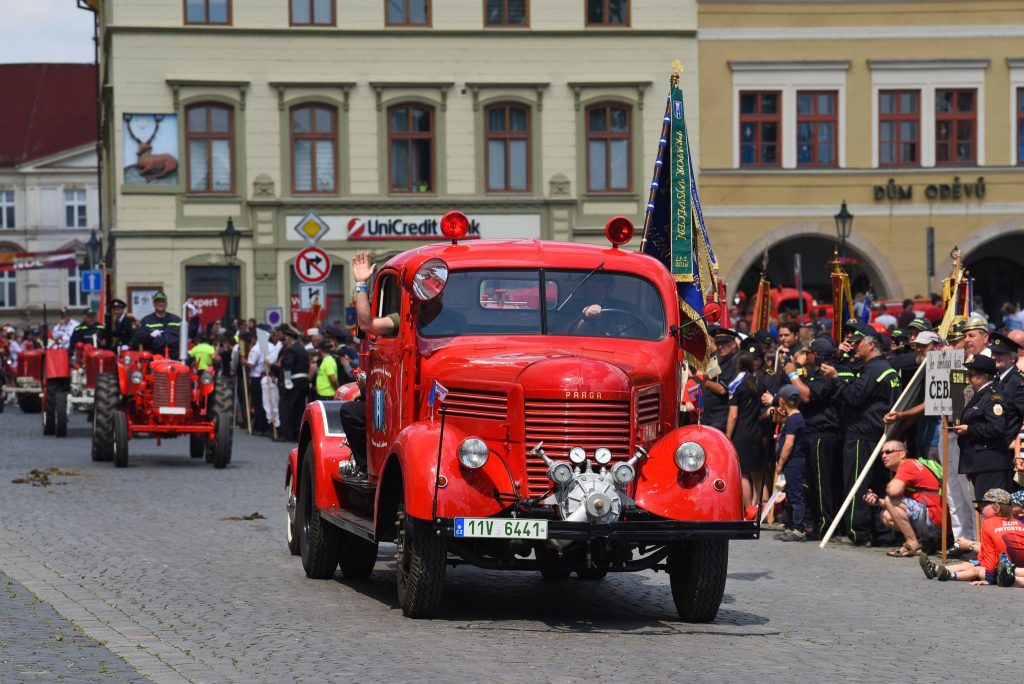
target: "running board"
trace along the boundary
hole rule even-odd
[[[319,510],[321,517],[328,522],[348,532],[372,542],[376,541],[375,528],[372,518],[355,511],[339,508]]]

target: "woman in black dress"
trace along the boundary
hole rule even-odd
[[[727,428],[726,433],[737,451],[742,478],[743,504],[745,508],[753,504],[755,493],[761,491],[763,462],[762,428],[760,424],[761,406],[760,397],[764,390],[756,374],[753,356],[747,352],[740,352],[736,359],[736,377],[729,386],[730,393]]]

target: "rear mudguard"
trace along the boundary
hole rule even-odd
[[[437,517],[484,517],[494,515],[512,503],[513,485],[499,455],[492,449],[488,460],[482,468],[471,470],[461,465],[458,458],[459,446],[468,435],[461,430],[446,424],[441,449],[440,472],[444,486],[437,489]],[[396,461],[401,469],[406,511],[412,517],[425,520],[431,520],[437,470],[437,461],[440,436],[440,422],[425,421],[410,425],[401,432],[392,447],[392,453],[381,472],[386,474]],[[506,495],[506,502],[498,501],[496,491]],[[377,496],[379,504],[383,493],[379,487]]]
[[[55,348],[46,349],[45,356],[45,376],[47,380],[58,379],[65,379],[70,377],[70,366],[69,353],[67,349]]]
[[[719,429],[703,426],[684,426],[669,433],[656,442],[649,451],[650,457],[642,462],[638,470],[635,498],[638,507],[665,518],[683,521],[733,521],[743,519],[741,479],[737,454],[730,440]],[[707,454],[704,467],[696,473],[683,473],[674,462],[676,448],[685,441],[698,442]],[[716,481],[723,490],[719,492],[715,486]]]

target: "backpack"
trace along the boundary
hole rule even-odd
[[[907,488],[913,491],[922,491],[932,493],[937,493],[940,497],[943,496],[942,486],[943,468],[941,462],[932,459],[922,458],[915,458],[917,462],[928,469],[936,478],[939,484],[939,490],[932,490],[909,487]]]

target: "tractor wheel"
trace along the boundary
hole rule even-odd
[[[346,579],[353,580],[363,580],[369,578],[376,564],[378,549],[378,544],[347,532],[342,532],[343,542],[339,562],[341,570]]]
[[[224,469],[230,461],[232,448],[232,422],[230,418],[230,414],[219,414],[216,419],[216,439],[213,445],[213,464],[215,469]]]
[[[115,467],[122,468],[127,467],[128,463],[128,431],[126,414],[120,410],[116,410],[113,415],[113,459]]]
[[[55,401],[54,424],[54,433],[56,437],[66,437],[68,424],[68,396],[67,392],[61,391],[56,396]]]
[[[399,603],[405,616],[412,618],[426,618],[433,615],[441,604],[447,557],[444,538],[436,534],[429,522],[411,518],[405,514],[404,495],[398,510],[396,523],[397,531],[397,590]]]
[[[299,534],[300,553],[303,567],[307,577],[315,579],[328,579],[333,578],[338,562],[341,540],[341,531],[321,518],[315,502],[312,447],[307,447],[301,470],[298,504],[296,512],[296,524]]]
[[[728,564],[728,540],[697,540],[688,542],[679,542],[672,544],[668,559],[671,590],[679,617],[686,622],[703,623],[711,622],[716,616],[723,598]]]
[[[297,502],[293,498],[291,482],[286,482],[286,537],[287,545],[291,555],[300,555],[299,535],[296,526],[296,514]]]
[[[114,436],[113,417],[120,403],[120,392],[117,375],[108,373],[97,375],[94,396],[94,417],[92,425],[92,460],[97,461],[110,461],[113,456],[113,448]]]
[[[206,456],[206,452],[208,440],[208,436],[203,433],[190,433],[190,457],[194,459],[202,458]]]
[[[42,416],[42,431],[43,435],[53,435],[55,430],[56,394],[56,389],[48,383],[42,399],[43,407]]]
[[[215,385],[212,400],[212,405],[210,410],[212,416],[220,416],[226,414],[230,417],[235,415],[235,408],[234,383],[231,377],[218,376],[215,380]]]
[[[18,405],[22,412],[27,414],[40,413],[42,406],[41,395],[30,393],[20,392],[16,395]]]

